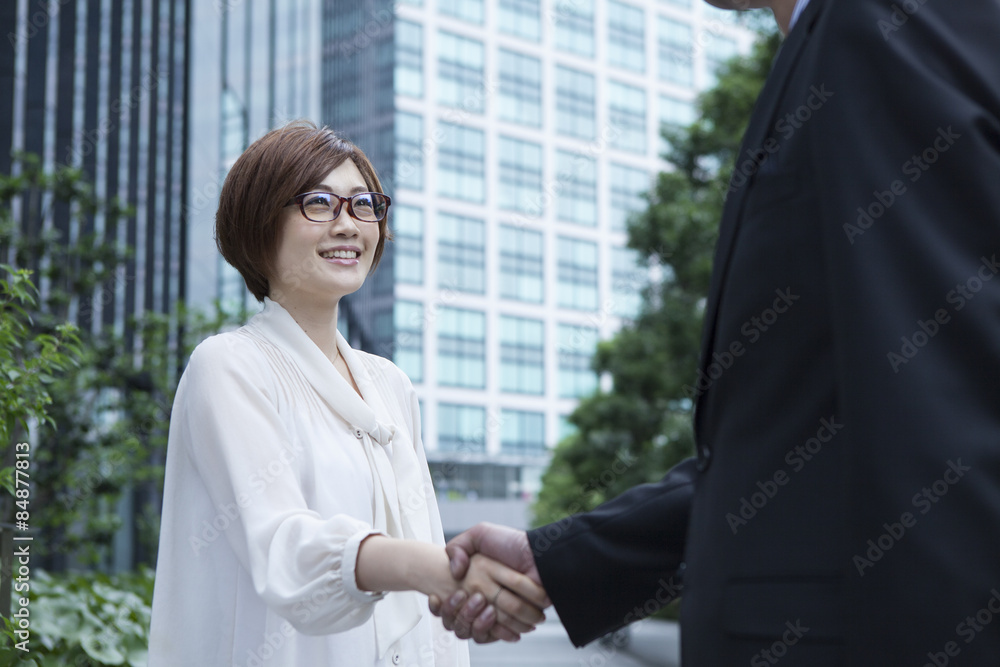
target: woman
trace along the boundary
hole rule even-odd
[[[196,348],[178,387],[171,419],[150,646],[150,666],[239,665],[328,666],[468,664],[467,647],[447,632],[427,610],[425,595],[480,594],[493,601],[505,628],[498,635],[511,640],[543,618],[544,592],[524,576],[487,559],[479,559],[461,583],[451,578],[437,506],[420,437],[419,404],[407,377],[388,360],[351,349],[337,330],[338,300],[359,289],[384,252],[389,202],[368,159],[358,148],[324,128],[298,122],[264,135],[236,161],[225,181],[216,218],[217,246],[265,308],[241,329],[209,338]]]

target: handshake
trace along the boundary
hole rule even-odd
[[[551,604],[544,590],[525,532],[489,523],[480,523],[451,540],[446,547],[452,577],[463,585],[444,600],[436,594],[429,595],[429,606],[432,613],[442,618],[444,626],[463,639],[473,638],[477,643],[488,643],[498,640],[517,641],[521,634],[533,630],[536,624],[545,619],[543,609]]]

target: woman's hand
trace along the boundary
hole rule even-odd
[[[466,577],[458,581],[452,577],[448,557],[442,547],[418,541],[393,539],[382,535],[372,535],[363,541],[357,558],[356,579],[358,587],[363,590],[380,591],[415,590],[444,601],[460,591],[471,599],[478,594],[486,602],[494,606],[498,621],[492,632],[494,637],[508,641],[517,641],[521,633],[530,631],[545,618],[542,610],[548,601],[544,590],[525,575],[480,554],[473,555]]]
[[[521,633],[534,630],[535,625],[546,619],[542,610],[549,603],[545,591],[527,576],[481,554],[476,554],[471,558],[468,572],[461,582],[461,589],[472,598],[478,592],[495,610],[498,626],[494,626],[493,636],[508,641],[516,641]]]

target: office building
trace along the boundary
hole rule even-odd
[[[47,172],[62,164],[81,168],[101,201],[117,200],[131,211],[124,219],[110,220],[101,212],[84,218],[79,226],[71,223],[69,204],[32,201],[31,195],[12,201],[12,212],[22,235],[35,236],[56,231],[65,242],[95,232],[104,244],[135,248],[120,275],[69,303],[69,316],[83,328],[115,327],[131,346],[129,319],[145,311],[168,313],[185,297],[185,227],[187,147],[186,110],[188,97],[187,63],[191,1],[187,0],[129,0],[38,2],[14,0],[1,4],[0,19],[6,43],[0,50],[0,173],[12,172],[11,151],[36,154]]]
[[[567,432],[565,418],[581,397],[599,386],[589,362],[597,341],[608,338],[637,311],[647,271],[626,246],[627,216],[646,207],[642,196],[662,168],[660,123],[689,123],[697,93],[713,84],[716,67],[735,53],[748,51],[753,38],[739,17],[693,0],[408,0],[392,6],[384,0],[326,0],[324,20],[324,121],[372,151],[377,166],[390,182],[395,237],[390,300],[382,292],[374,306],[376,352],[392,357],[410,376],[421,399],[424,437],[448,530],[485,518],[522,524],[525,505],[537,490],[551,449]],[[387,72],[395,71],[390,95]]]

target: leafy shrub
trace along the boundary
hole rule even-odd
[[[145,568],[137,572],[110,576],[96,573],[51,575],[43,571],[32,571],[30,603],[30,636],[28,653],[14,648],[12,628],[9,623],[4,633],[13,640],[0,648],[0,666],[19,665],[38,667],[63,667],[146,666],[154,576],[152,569]]]

